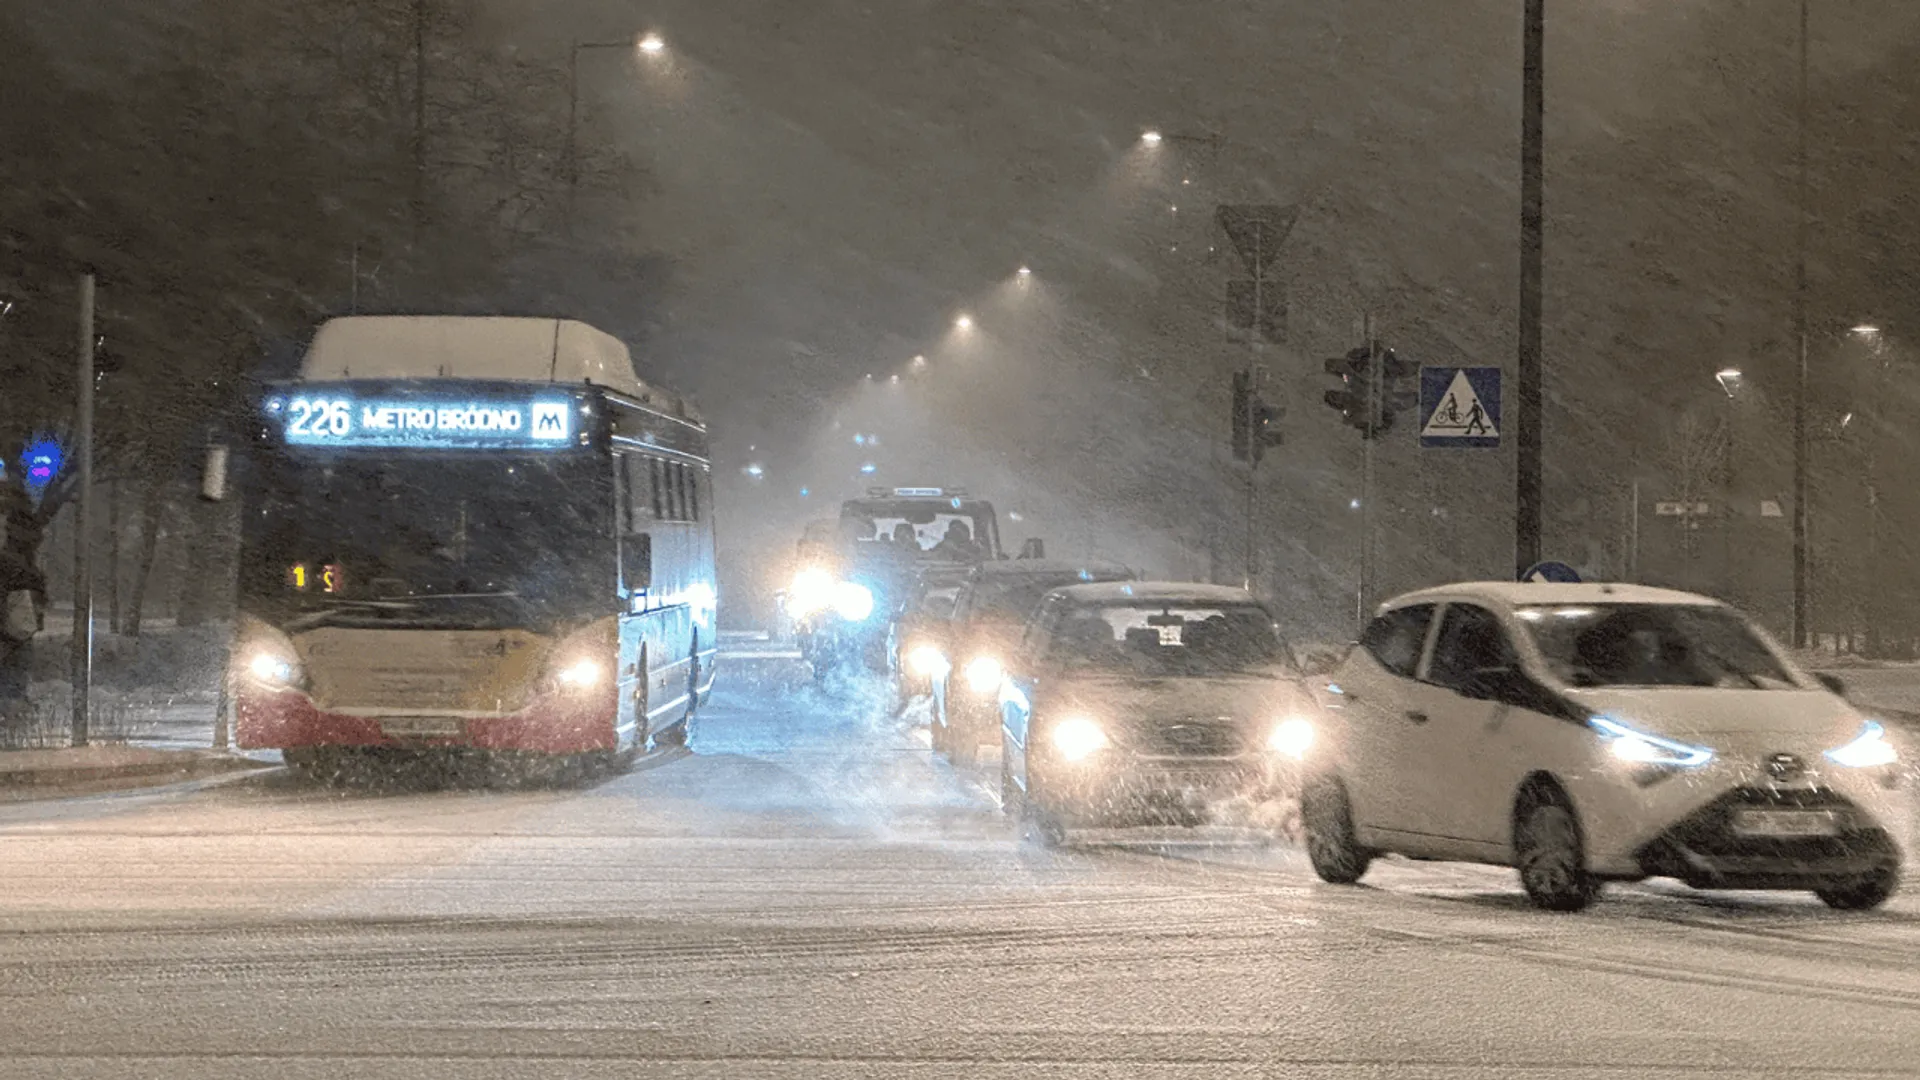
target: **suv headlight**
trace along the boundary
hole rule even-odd
[[[979,655],[969,661],[964,670],[965,679],[969,690],[977,694],[985,694],[995,691],[999,688],[1004,673],[1001,663],[992,655]]]
[[[819,568],[808,568],[797,573],[788,591],[787,609],[791,615],[799,619],[827,608],[833,603],[834,582],[831,575]]]
[[[1886,739],[1883,725],[1873,721],[1867,721],[1857,736],[1848,743],[1825,752],[1826,757],[1837,764],[1852,768],[1865,768],[1889,765],[1898,761],[1897,749]]]
[[[1079,762],[1110,745],[1110,741],[1098,723],[1085,716],[1070,716],[1052,727],[1049,736],[1050,740],[1063,759],[1069,762]]]
[[[939,647],[928,643],[920,643],[910,648],[907,655],[909,669],[915,675],[924,678],[935,678],[941,675],[947,667],[947,660]]]
[[[1315,735],[1314,727],[1307,719],[1296,716],[1287,718],[1275,726],[1267,741],[1267,746],[1270,751],[1302,761],[1314,742]]]
[[[832,588],[832,606],[837,615],[850,622],[862,622],[874,612],[875,599],[871,590],[859,584],[851,582],[841,582]]]

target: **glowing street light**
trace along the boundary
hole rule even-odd
[[[1150,146],[1156,146],[1160,144],[1163,137],[1159,131],[1150,129],[1142,133],[1141,140],[1143,144]]]
[[[643,54],[656,55],[664,51],[666,43],[658,33],[647,33],[638,40],[638,48]]]
[[[742,470],[749,477],[756,479],[763,477],[765,471],[763,465],[756,463],[751,463]]]
[[[1022,278],[1027,278],[1031,276],[1032,272],[1029,266],[1023,265],[1017,269],[1017,275]]]
[[[968,315],[962,314],[955,321],[955,326],[958,330],[967,331],[973,328],[973,319]]]
[[[927,358],[923,355],[917,355],[912,358],[912,364],[915,369],[924,369],[927,365]]]
[[[1730,367],[1721,370],[1714,375],[1723,390],[1730,398],[1734,396],[1733,384],[1742,378],[1742,373],[1739,369]]]

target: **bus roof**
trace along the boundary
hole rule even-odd
[[[577,320],[539,317],[413,315],[409,316],[353,316],[330,319],[319,328],[301,364],[300,379],[322,381],[358,378],[461,378],[567,384],[592,383],[631,397],[644,404],[698,421],[698,413],[683,399],[646,383],[637,376],[628,347],[615,337]]]

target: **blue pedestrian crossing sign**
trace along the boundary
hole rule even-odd
[[[1445,367],[1423,366],[1421,370],[1421,426],[1419,437],[1422,447],[1496,448],[1500,443],[1501,401],[1501,369],[1497,367]]]
[[[1523,575],[1521,581],[1536,583],[1580,583],[1581,579],[1573,568],[1561,562],[1545,561],[1536,564]]]

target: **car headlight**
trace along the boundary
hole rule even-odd
[[[298,661],[288,652],[269,646],[258,646],[249,654],[244,668],[252,678],[265,685],[277,688],[298,686],[301,676],[301,670]]]
[[[1840,747],[1824,752],[1827,758],[1840,765],[1852,768],[1864,768],[1890,765],[1898,760],[1897,749],[1886,739],[1883,725],[1869,720],[1854,739]]]
[[[1690,768],[1704,765],[1713,758],[1713,751],[1709,748],[1685,743],[1640,731],[1607,717],[1593,716],[1587,722],[1607,743],[1613,756],[1622,761],[1635,764],[1675,768]]]
[[[560,688],[568,690],[586,690],[600,685],[606,676],[606,668],[594,659],[584,658],[558,668],[554,675],[554,681]]]
[[[932,679],[944,673],[948,664],[943,652],[935,645],[924,643],[913,645],[908,651],[907,656],[909,670],[916,676]]]
[[[850,622],[861,622],[872,614],[875,604],[873,593],[867,587],[851,582],[841,582],[832,588],[832,606],[837,615]]]
[[[977,694],[984,694],[998,690],[1004,673],[1003,668],[997,658],[987,655],[980,655],[967,662],[964,673],[968,689]]]
[[[1275,726],[1268,739],[1267,746],[1270,751],[1299,760],[1303,759],[1313,743],[1316,731],[1310,721],[1298,716],[1287,718]]]
[[[831,575],[819,568],[810,568],[801,571],[796,575],[788,591],[787,609],[792,616],[800,618],[825,609],[833,603],[834,581]]]
[[[1110,745],[1110,741],[1100,725],[1088,717],[1074,716],[1063,720],[1052,728],[1049,737],[1053,745],[1063,759],[1069,762],[1081,761]]]

